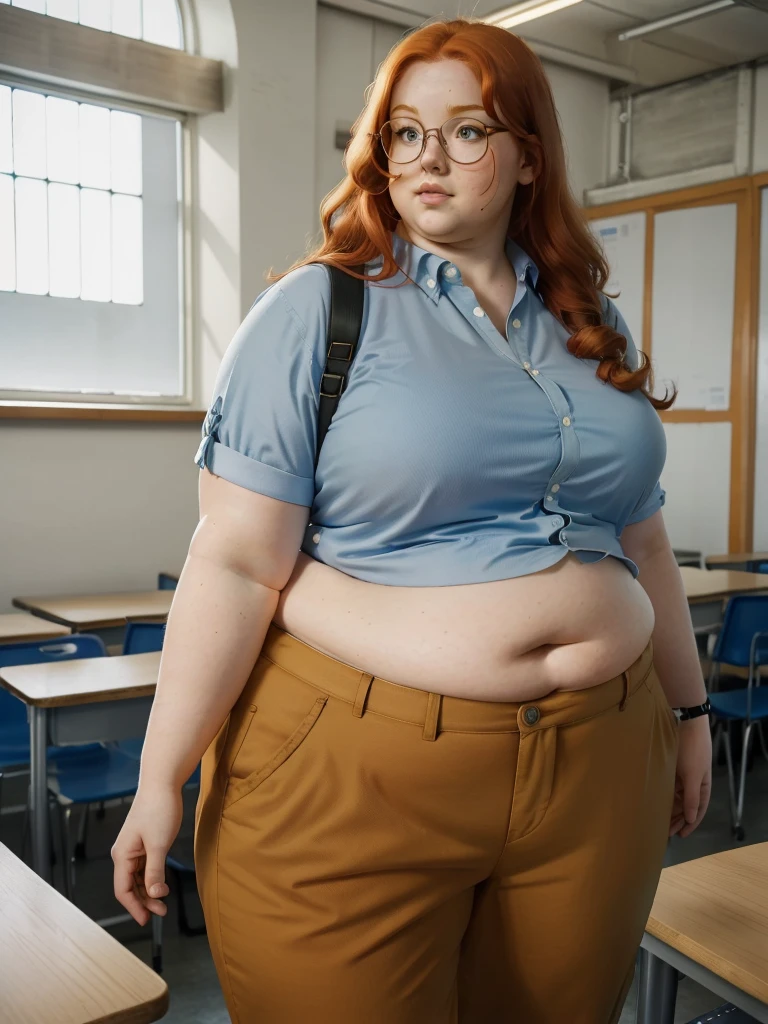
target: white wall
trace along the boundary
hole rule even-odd
[[[768,64],[764,64],[756,69],[755,80],[753,120],[753,153],[752,157],[753,173],[760,173],[768,170]]]
[[[342,154],[334,145],[336,124],[350,126],[362,109],[365,88],[372,80],[378,66],[405,30],[397,26],[346,11],[320,6],[317,20],[316,165],[315,221],[320,201],[343,177]],[[545,67],[553,89],[567,152],[571,182],[575,194],[580,200],[584,190],[604,180],[608,167],[609,91],[608,81],[589,74],[545,62]]]
[[[282,269],[304,252],[316,230],[318,201],[341,177],[341,153],[332,146],[335,120],[353,121],[363,103],[363,90],[401,30],[396,26],[314,5],[316,0],[197,0],[194,24],[202,54],[225,61],[226,111],[200,119],[191,139],[197,186],[192,198],[194,288],[191,303],[196,354],[195,391],[200,408],[207,403],[219,361],[239,321],[264,284],[263,276],[270,266]],[[199,424],[158,425],[4,421],[0,421],[0,613],[9,610],[12,596],[153,588],[158,570],[180,568],[197,520],[195,452],[200,432]],[[572,179],[577,192],[604,179],[608,110],[608,83],[594,77],[557,67],[549,67],[569,154]]]

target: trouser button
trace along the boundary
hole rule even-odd
[[[528,707],[525,711],[523,716],[526,724],[533,726],[540,720],[540,710],[536,707]]]

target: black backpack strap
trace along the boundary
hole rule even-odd
[[[331,295],[327,337],[327,350],[325,367],[320,384],[320,398],[315,463],[316,469],[321,447],[340,398],[347,385],[347,375],[356,352],[363,317],[364,299],[364,281],[354,277],[336,267],[328,265],[331,281]],[[353,267],[356,272],[364,273],[365,267]]]

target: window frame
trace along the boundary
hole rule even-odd
[[[11,48],[0,63],[0,84],[49,95],[155,117],[166,117],[180,124],[178,155],[179,215],[177,224],[179,261],[179,353],[182,387],[181,394],[164,396],[71,392],[0,390],[0,419],[66,419],[174,422],[198,421],[203,414],[194,407],[196,374],[195,353],[196,329],[193,316],[194,243],[195,223],[191,204],[196,190],[195,155],[197,114],[223,111],[223,62],[197,56],[196,26],[185,0],[177,0],[184,48],[177,50],[0,4],[0,27],[8,26],[5,46]],[[87,63],[87,53],[97,45],[123,55],[127,53],[155,61],[151,82],[137,94],[129,81],[117,81],[107,66],[103,71]],[[81,47],[87,64],[81,69],[66,61],[62,67],[48,58],[53,40],[62,38]],[[35,40],[33,48],[22,46],[22,58],[14,59],[18,40]],[[160,69],[156,63],[161,55],[164,63]],[[167,60],[173,63],[164,74]]]
[[[189,258],[191,221],[189,203],[192,185],[189,155],[190,143],[190,115],[67,87],[57,87],[0,71],[0,84],[41,94],[144,115],[172,120],[180,125],[180,141],[178,149],[178,182],[180,205],[177,229],[177,241],[179,257],[178,308],[179,324],[179,353],[182,387],[180,395],[139,395],[116,392],[48,391],[38,390],[22,391],[3,388],[0,378],[0,406],[61,403],[89,407],[94,405],[169,408],[189,406],[193,398],[193,344],[190,308],[191,279]],[[50,295],[39,295],[39,301],[50,300]]]

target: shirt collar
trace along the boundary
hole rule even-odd
[[[449,260],[423,249],[401,237],[398,233],[393,233],[392,237],[395,260],[402,271],[411,278],[424,293],[437,303],[441,289],[441,281],[446,270],[452,265]],[[528,276],[533,289],[537,284],[539,272],[537,266],[520,246],[510,238],[506,238],[505,251],[519,281],[524,282]]]

